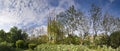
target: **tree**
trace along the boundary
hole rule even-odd
[[[74,34],[74,31],[77,31],[80,32],[80,36],[84,38],[88,36],[89,32],[91,26],[90,26],[90,18],[84,15],[83,12],[80,11],[75,9],[74,6],[72,6],[67,10],[63,12],[62,12],[61,13],[57,15],[57,19],[59,22],[62,23],[65,28],[64,29],[65,32],[67,32],[67,33],[69,35],[69,34]],[[85,36],[84,36],[85,35]],[[84,37],[83,36],[84,36]]]
[[[92,23],[91,23],[93,31],[93,32],[96,36],[97,34],[100,29],[100,25],[101,13],[101,8],[93,4],[91,8],[90,13]]]
[[[119,27],[120,23],[120,17],[117,17],[115,22],[117,26],[116,30],[120,30],[120,25]]]
[[[85,28],[84,26],[85,24],[83,23],[86,23],[81,21],[85,21],[83,13],[81,11],[77,11],[74,7],[75,6],[71,6],[68,10],[65,11],[60,13],[60,14],[57,15],[57,19],[62,25],[63,23],[63,25],[65,28],[64,32],[65,30],[67,34],[73,34],[74,31],[79,30],[77,31],[82,30],[86,30],[87,26]],[[83,27],[82,28],[82,26],[83,26]]]
[[[54,17],[53,19],[49,18],[48,19],[48,27],[47,25],[48,29],[48,33],[49,41],[53,43],[54,43],[63,39],[64,35],[62,29],[63,31],[63,27],[62,24],[60,24]]]
[[[112,33],[111,32],[110,39],[110,45],[114,48],[116,48],[120,46],[120,31],[116,31]]]
[[[10,33],[9,39],[10,37],[10,42],[13,43],[14,43],[14,46],[17,40],[22,40],[26,42],[28,34],[27,36],[27,33],[26,33],[20,29],[19,29],[16,27],[12,27],[10,30],[9,35]]]
[[[113,33],[111,32],[117,31],[117,28],[119,31],[119,22],[117,18],[113,16],[112,17],[109,13],[105,13],[102,19],[101,24],[102,28],[106,35],[107,34],[108,36],[108,33]]]
[[[103,31],[105,31],[105,34],[109,34],[108,33],[110,29],[110,23],[111,25],[110,20],[110,15],[107,13],[105,13],[105,14],[102,21],[101,26],[102,24]]]
[[[7,36],[5,31],[4,30],[0,30],[0,42],[6,41],[7,40]]]

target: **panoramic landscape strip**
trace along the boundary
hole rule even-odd
[[[0,51],[120,51],[120,8],[119,3],[120,5],[120,0],[0,0]]]

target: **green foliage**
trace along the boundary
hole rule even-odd
[[[91,41],[90,37],[91,38],[88,34],[83,36],[85,37],[84,38],[82,44],[85,45],[89,46],[91,43],[90,39]]]
[[[13,43],[9,43],[5,41],[3,42],[1,42],[0,45],[8,46],[12,47],[13,45]]]
[[[117,49],[117,51],[120,51],[120,45]]]
[[[101,47],[100,46],[96,46],[96,48],[91,48],[93,49],[86,47],[88,46],[78,45],[53,45],[45,44],[41,44],[43,45],[39,45],[33,50],[36,51],[116,51],[118,49],[113,49],[110,47],[105,46]]]
[[[22,40],[17,40],[16,43],[16,47],[19,48],[23,48],[24,46],[24,41]]]
[[[105,45],[109,46],[110,44],[110,36],[106,34],[101,34],[99,39],[99,43],[96,43],[100,45],[100,46]]]
[[[85,39],[84,41],[83,39],[83,45],[88,45],[88,47],[91,43],[90,40]]]
[[[13,48],[11,43],[3,42],[0,44],[0,50],[5,51],[24,51],[22,50],[17,48]]]
[[[4,45],[0,45],[0,50],[5,51],[13,51],[14,49],[12,47]]]
[[[31,43],[33,44],[30,44],[28,45],[29,49],[33,49],[38,45]]]
[[[64,44],[72,44],[77,45],[81,44],[80,40],[81,38],[75,35],[67,35],[69,36],[64,39]]]
[[[41,35],[37,37],[32,37],[27,41],[28,45],[29,43],[38,44],[43,44],[48,43],[48,36],[46,35]]]
[[[1,49],[5,49],[5,50],[2,51],[7,51],[10,50],[10,51],[14,51],[14,50],[20,51],[14,48],[15,47],[15,45],[20,48],[23,48],[24,46],[22,45],[22,43],[19,41],[19,39],[25,41],[27,40],[27,34],[23,31],[21,29],[18,29],[17,27],[12,27],[9,32],[6,33],[4,30],[0,30],[0,45],[2,47]],[[8,50],[6,50],[8,48]],[[15,44],[16,43],[16,44]],[[3,46],[3,47],[2,46]],[[6,48],[6,49],[5,48]]]
[[[53,43],[53,44],[58,42],[56,41],[60,41],[63,40],[64,36],[63,32],[63,28],[62,24],[60,24],[57,20],[56,21],[54,17],[54,19],[50,18],[48,20],[48,25],[47,26],[48,30],[47,28],[48,32],[49,43]]]
[[[21,40],[25,41],[27,38],[27,34],[23,31],[22,30],[17,28],[18,27],[13,27],[12,29],[11,27],[9,34],[10,32],[10,36],[11,42],[15,43],[17,40]]]
[[[4,30],[0,30],[0,42],[6,41],[7,40],[7,36]]]
[[[116,48],[120,46],[120,31],[117,31],[113,32],[110,36],[110,45],[114,48]]]
[[[46,35],[41,35],[37,38],[39,39],[39,43],[42,44],[49,42],[48,41],[48,36]]]

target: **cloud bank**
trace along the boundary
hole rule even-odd
[[[3,30],[8,31],[12,26],[16,26],[22,29],[27,30],[28,33],[37,34],[39,34],[40,33],[39,28],[40,30],[42,26],[42,30],[43,28],[45,32],[44,33],[48,32],[46,30],[48,29],[46,28],[47,22],[47,17],[52,16],[54,16],[60,12],[61,12],[67,9],[69,6],[74,5],[75,5],[75,4],[74,0],[0,0],[0,29],[5,29]]]

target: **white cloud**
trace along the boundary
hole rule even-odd
[[[14,15],[14,13],[5,12],[5,11],[1,13],[0,14],[0,22],[6,24],[11,23],[15,23],[19,22],[19,19],[15,17],[17,15]]]
[[[42,27],[44,27],[45,32],[47,32],[46,27],[47,29],[46,25],[43,26],[43,24],[45,24],[48,22],[45,22],[47,17],[49,16],[53,16],[57,14],[62,11],[63,11],[69,7],[69,6],[74,5],[75,5],[74,0],[58,0],[59,2],[58,6],[55,7],[51,5],[47,2],[49,2],[49,0],[0,0],[0,4],[1,2],[0,7],[0,29],[6,29],[4,30],[8,31],[10,27],[15,26],[21,27],[22,29],[22,26],[26,27],[35,29],[35,31],[38,27],[38,29]],[[33,22],[35,25],[32,25]],[[35,26],[36,25],[38,26]]]

